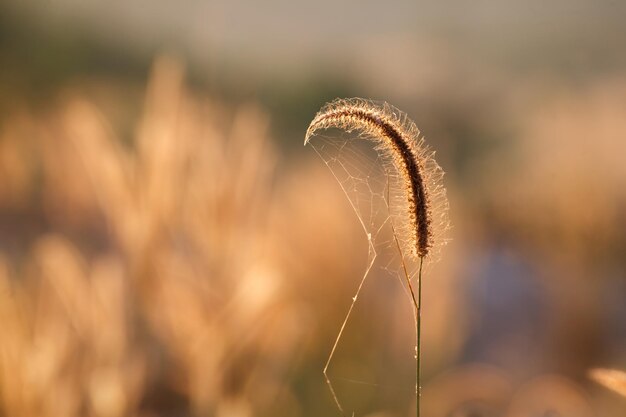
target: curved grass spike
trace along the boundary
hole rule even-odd
[[[421,287],[422,267],[424,258],[429,256],[435,245],[445,243],[438,240],[434,231],[433,208],[436,204],[439,210],[438,219],[445,228],[447,224],[447,201],[441,181],[443,172],[434,159],[434,154],[425,144],[416,125],[402,112],[386,103],[378,104],[370,100],[357,99],[338,99],[325,105],[316,115],[307,130],[304,142],[305,146],[318,130],[334,128],[361,133],[360,137],[375,142],[378,150],[389,156],[395,168],[401,175],[407,207],[406,219],[410,230],[410,245],[409,256],[419,259],[419,268],[416,292],[414,288],[404,260],[404,255],[393,224],[391,224],[397,249],[402,260],[403,271],[410,293],[413,305],[416,330],[416,394],[417,400],[416,413],[419,417],[421,389],[420,384],[421,362],[420,336],[421,332]],[[371,260],[342,325],[324,369],[327,384],[339,409],[343,414],[343,410],[327,374],[328,368],[365,279],[371,268],[373,260]],[[387,205],[391,200],[387,195]]]
[[[385,103],[381,105],[368,100],[358,99],[337,99],[323,107],[310,124],[305,137],[305,145],[319,129],[338,128],[348,131],[358,130],[388,151],[396,167],[401,174],[405,185],[408,210],[408,218],[412,224],[411,238],[413,247],[410,255],[418,257],[427,257],[435,244],[435,235],[433,231],[433,197],[441,194],[442,187],[428,187],[429,182],[436,183],[442,169],[434,162],[433,154],[424,143],[416,126],[404,113]]]

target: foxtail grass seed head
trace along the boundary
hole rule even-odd
[[[434,153],[424,142],[416,125],[405,113],[386,103],[378,103],[368,100],[356,99],[337,99],[325,105],[317,114],[308,128],[305,138],[305,146],[316,133],[321,129],[337,128],[349,132],[358,131],[362,137],[374,141],[380,150],[386,153],[401,176],[407,205],[406,217],[411,229],[410,238],[411,256],[423,258],[428,257],[436,246],[444,243],[435,229],[448,228],[447,212],[448,206],[445,189],[442,184],[443,171],[434,159]]]

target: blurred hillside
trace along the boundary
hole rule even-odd
[[[279,137],[286,128],[291,135],[300,132],[311,114],[323,103],[337,96],[366,95],[387,99],[405,107],[429,95],[437,97],[447,94],[463,97],[498,80],[497,90],[504,94],[507,87],[535,77],[577,84],[581,81],[624,73],[626,59],[621,51],[626,38],[622,23],[626,8],[621,2],[603,1],[590,3],[585,1],[529,2],[458,2],[447,4],[398,1],[383,9],[378,2],[353,0],[336,5],[326,0],[308,4],[297,4],[283,0],[260,4],[243,1],[188,2],[183,6],[164,1],[110,2],[106,3],[56,0],[43,4],[37,0],[0,5],[0,57],[3,70],[0,76],[4,99],[20,97],[27,91],[38,97],[53,87],[87,77],[113,78],[118,82],[140,84],[145,77],[155,54],[169,50],[185,60],[191,85],[227,100],[259,99],[273,112]]]

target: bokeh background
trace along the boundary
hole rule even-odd
[[[446,175],[453,227],[441,261],[429,269],[424,281],[423,410],[424,417],[608,417],[625,415],[626,399],[589,379],[590,368],[626,369],[626,3],[615,1],[460,1],[454,2],[362,1],[122,1],[34,0],[0,4],[0,416],[217,416],[340,416],[321,372],[367,261],[367,241],[347,200],[313,149],[302,147],[305,128],[321,105],[337,97],[357,96],[389,101],[412,116],[434,149]],[[413,329],[411,306],[397,281],[372,275],[367,282],[329,372],[348,415],[386,417],[414,414]]]

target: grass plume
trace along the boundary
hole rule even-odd
[[[316,115],[306,131],[305,146],[318,130],[335,128],[349,132],[356,131],[362,139],[373,141],[376,145],[375,149],[382,157],[382,164],[387,176],[387,183],[385,200],[391,216],[393,202],[389,195],[389,177],[398,171],[402,185],[402,194],[406,208],[399,230],[408,230],[408,251],[403,250],[393,218],[389,223],[394,237],[395,247],[399,253],[403,272],[414,309],[416,340],[416,415],[420,416],[421,378],[421,345],[422,269],[424,259],[429,256],[437,245],[444,242],[435,230],[435,225],[448,227],[447,214],[448,205],[445,190],[442,184],[443,171],[434,159],[434,153],[424,142],[416,125],[405,113],[386,103],[379,103],[354,97],[353,99],[337,99],[325,105]],[[324,370],[325,377],[339,410],[343,410],[327,373],[328,367],[362,287],[364,281],[370,270],[376,256],[375,252],[360,283],[334,344]],[[405,261],[405,255],[419,260],[416,290],[410,270]],[[371,234],[365,226],[371,246]],[[390,161],[393,167],[386,166],[385,161]],[[353,205],[359,217],[358,209]]]
[[[348,131],[357,130],[366,138],[376,142],[380,151],[388,155],[402,176],[405,186],[408,211],[407,215],[411,228],[412,249],[409,254],[421,258],[427,257],[439,242],[435,230],[435,214],[441,219],[447,219],[447,203],[444,189],[441,183],[443,172],[434,159],[434,154],[425,143],[415,123],[404,113],[387,103],[379,104],[372,101],[355,98],[356,99],[338,99],[324,106],[312,121],[306,133],[305,145],[319,129],[338,128]],[[440,203],[443,199],[445,204],[438,204],[435,211],[436,202]]]

